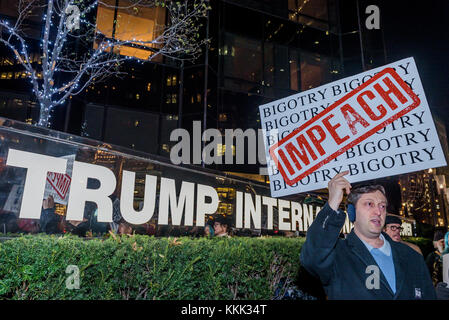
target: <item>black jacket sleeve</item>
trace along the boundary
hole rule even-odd
[[[335,249],[338,239],[340,233],[345,221],[346,215],[343,211],[334,211],[327,203],[317,215],[314,221],[308,230],[306,240],[301,249],[300,257],[300,261],[302,265],[308,272],[320,278],[321,282],[325,285],[329,282],[332,276],[332,270],[336,254]]]
[[[432,279],[429,272],[426,264],[423,259],[423,258],[420,257],[419,271],[422,275],[423,287],[424,285],[423,292],[424,290],[423,298],[427,300],[433,300],[437,299],[437,293],[435,288],[433,285]]]

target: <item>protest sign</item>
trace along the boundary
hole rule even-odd
[[[6,201],[4,205],[3,210],[6,212],[10,212],[18,214],[20,211],[21,200],[23,192],[23,186],[19,185],[13,185]]]
[[[52,172],[48,172],[44,195],[44,200],[50,195],[52,195],[55,203],[67,205],[68,201],[68,195],[70,187],[72,173],[73,163],[75,159],[75,155],[69,155],[61,157],[62,158],[67,159],[67,169],[65,174],[58,173]]]
[[[260,111],[262,128],[265,132],[265,143],[271,192],[272,196],[278,197],[327,187],[328,181],[339,172],[350,170],[347,180],[351,183],[422,170],[433,167],[445,166],[446,162],[413,57],[407,58],[379,68],[346,78],[260,106]],[[295,169],[292,173],[282,162],[285,179],[275,163],[279,158],[272,159],[268,150],[275,151],[279,141],[287,137],[296,139],[296,146],[299,147],[295,129],[302,128],[310,131],[309,144],[302,146],[309,155],[309,164],[300,170],[287,152],[286,157]],[[311,120],[353,91],[346,104],[342,101],[321,116],[320,128]],[[388,79],[400,93],[399,97],[392,93],[383,79]],[[328,132],[329,137],[336,136],[337,140],[321,141],[323,132]],[[358,110],[364,113],[364,118],[359,118],[360,113],[351,113],[353,105],[358,105]],[[295,154],[296,160],[301,159],[296,151],[303,155],[301,148],[294,150],[290,147],[291,153]],[[339,153],[331,152],[335,157],[329,157],[330,149],[339,146]],[[369,118],[363,108],[374,111]],[[364,87],[372,93],[366,93],[360,98]],[[347,139],[339,145],[340,140],[349,135]],[[339,115],[333,114],[331,110],[338,111]],[[390,105],[399,106],[393,110]],[[351,103],[358,99],[363,102]],[[389,114],[383,114],[385,109]],[[376,120],[381,115],[386,116]],[[377,83],[377,90],[373,89]],[[286,143],[283,148],[285,153]],[[315,160],[310,151],[315,155]]]

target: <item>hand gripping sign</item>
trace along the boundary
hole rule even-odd
[[[386,68],[364,83],[340,99],[292,132],[269,149],[270,154],[286,183],[291,186],[357,144],[366,139],[397,119],[419,106],[421,100],[400,77],[393,68]]]

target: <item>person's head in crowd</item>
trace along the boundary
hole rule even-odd
[[[387,200],[384,187],[380,185],[368,185],[364,186],[359,186],[352,189],[348,196],[348,202],[354,206],[356,214],[354,224],[354,231],[359,237],[361,236],[365,238],[378,238],[381,233],[385,223]]]
[[[119,225],[118,230],[118,234],[122,235],[124,234],[131,235],[133,231],[133,230],[132,226],[128,223],[124,221],[122,221]]]
[[[204,232],[205,236],[212,237],[214,236],[214,228],[211,224],[207,223],[204,228]]]
[[[444,237],[445,233],[443,230],[439,229],[437,229],[434,233],[433,244],[435,249],[437,249],[441,254],[444,250]]]
[[[397,242],[401,241],[401,236],[400,234],[402,230],[402,221],[399,217],[392,215],[387,215],[385,221],[385,232],[389,235],[391,239]]]
[[[218,237],[227,236],[229,231],[229,224],[228,220],[224,217],[220,215],[217,215],[214,220],[214,235]]]

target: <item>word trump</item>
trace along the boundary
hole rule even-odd
[[[295,130],[270,148],[270,154],[287,184],[291,185],[309,175],[341,154],[377,132],[418,106],[421,102],[417,96],[392,68],[386,68],[327,108]]]
[[[82,221],[86,201],[94,202],[98,207],[98,222],[112,222],[113,204],[110,197],[116,188],[116,179],[114,173],[108,168],[78,161],[74,161],[66,216],[66,220]],[[177,197],[175,180],[161,177],[160,182],[160,188],[158,224],[168,224],[169,214],[173,225],[180,225],[184,215],[184,225],[193,227],[194,215],[194,200],[196,200],[196,226],[204,226],[205,215],[215,213],[218,207],[219,199],[216,190],[210,186],[198,184],[182,181],[180,193]],[[67,159],[11,149],[9,149],[6,165],[28,169],[27,170],[19,218],[40,219],[41,209],[48,171],[65,175]],[[145,184],[145,193],[143,205],[141,211],[136,211],[133,206],[134,199],[135,173],[130,171],[123,170],[122,175],[121,188],[120,211],[124,219],[128,222],[135,225],[147,223],[154,215],[156,200],[157,176],[146,175]],[[100,187],[96,189],[87,189],[88,179],[97,179],[100,183]],[[210,199],[209,203],[205,199]]]
[[[157,224],[161,225],[188,226],[204,226],[206,215],[216,213],[219,205],[219,196],[215,188],[211,186],[149,175],[145,175],[145,185],[142,205],[140,211],[134,210],[134,198],[136,174],[131,171],[123,170],[121,174],[120,205],[120,212],[126,222],[136,225],[143,224],[149,221],[158,210]],[[317,206],[240,191],[236,191],[235,202],[233,202],[235,222],[233,226],[237,229],[262,229],[286,231],[307,231],[321,208]],[[97,205],[98,213],[98,222],[113,222],[113,203],[110,196],[116,189],[117,182],[114,173],[106,167],[73,160],[71,175],[70,190],[67,195],[68,199],[67,206],[66,220],[82,221],[86,201],[93,202]],[[25,178],[20,209],[19,218],[40,219],[41,209],[46,180],[49,173],[64,175],[66,170],[68,159],[61,157],[55,157],[17,150],[9,149],[6,165],[26,169]],[[88,179],[94,179],[99,181],[99,187],[95,189],[88,188]],[[347,218],[342,232],[349,233],[352,227]]]

